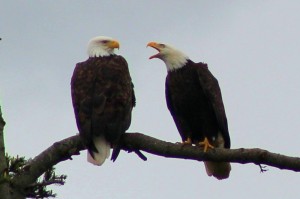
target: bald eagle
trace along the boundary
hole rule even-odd
[[[118,142],[121,136],[129,127],[131,123],[131,114],[132,110],[135,105],[135,97],[131,78],[126,60],[122,56],[114,54],[114,49],[119,47],[119,42],[109,37],[100,36],[90,39],[88,45],[88,52],[89,58],[85,61],[76,64],[71,81],[71,90],[72,100],[76,121],[80,136],[87,148],[88,152],[88,162],[99,166],[103,164],[106,158],[110,157],[110,148],[112,147],[117,151]],[[118,151],[115,157],[111,157],[115,161]]]
[[[168,72],[165,84],[165,90],[167,106],[171,114],[183,141],[183,144],[194,144],[203,147],[205,152],[210,148],[230,148],[230,141],[227,120],[221,94],[221,91],[217,80],[208,69],[207,64],[201,63],[195,63],[189,59],[189,57],[180,51],[169,45],[155,42],[151,42],[146,45],[158,50],[158,54],[151,56],[150,59],[154,58],[158,58],[165,62]],[[231,167],[229,162],[214,162],[206,161],[205,164],[206,171],[209,176],[213,176],[219,179],[224,179],[229,177]]]

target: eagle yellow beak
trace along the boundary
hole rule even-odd
[[[108,47],[113,48],[111,49],[118,48],[119,50],[119,46],[120,46],[118,41],[114,40],[113,40],[109,42]]]
[[[147,44],[147,48],[149,46],[159,51],[160,51],[159,44],[155,42],[150,42]]]
[[[147,44],[147,48],[149,46],[157,50],[159,53],[156,54],[148,58],[150,59],[157,58],[161,58],[161,53],[160,55],[161,48],[161,44],[160,44],[156,42],[150,42]]]

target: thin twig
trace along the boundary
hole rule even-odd
[[[64,185],[65,183],[65,181],[64,180],[54,179],[53,180],[45,181],[37,183],[32,183],[29,187],[44,186],[52,185],[55,184],[60,185]]]

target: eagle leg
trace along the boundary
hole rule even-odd
[[[214,146],[210,144],[208,139],[206,136],[204,140],[205,141],[199,142],[199,146],[205,147],[204,148],[204,152],[207,152],[208,148],[209,148],[213,149],[214,147]]]

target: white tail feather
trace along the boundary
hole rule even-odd
[[[220,180],[228,178],[230,174],[231,168],[231,166],[229,162],[218,162],[204,161],[205,168],[208,176],[213,176],[218,179]],[[224,148],[224,140],[222,134],[219,132],[216,140],[215,141],[214,146],[217,148]]]
[[[88,151],[87,157],[87,161],[95,165],[100,166],[104,163],[107,158],[109,158],[110,154],[110,143],[105,140],[104,136],[95,136],[93,139],[94,144],[96,148],[98,151],[98,153],[94,152],[93,153],[94,159]]]
[[[215,162],[205,161],[204,163],[206,171],[208,176],[213,176],[220,180],[228,178],[231,170],[231,166],[229,162]]]

